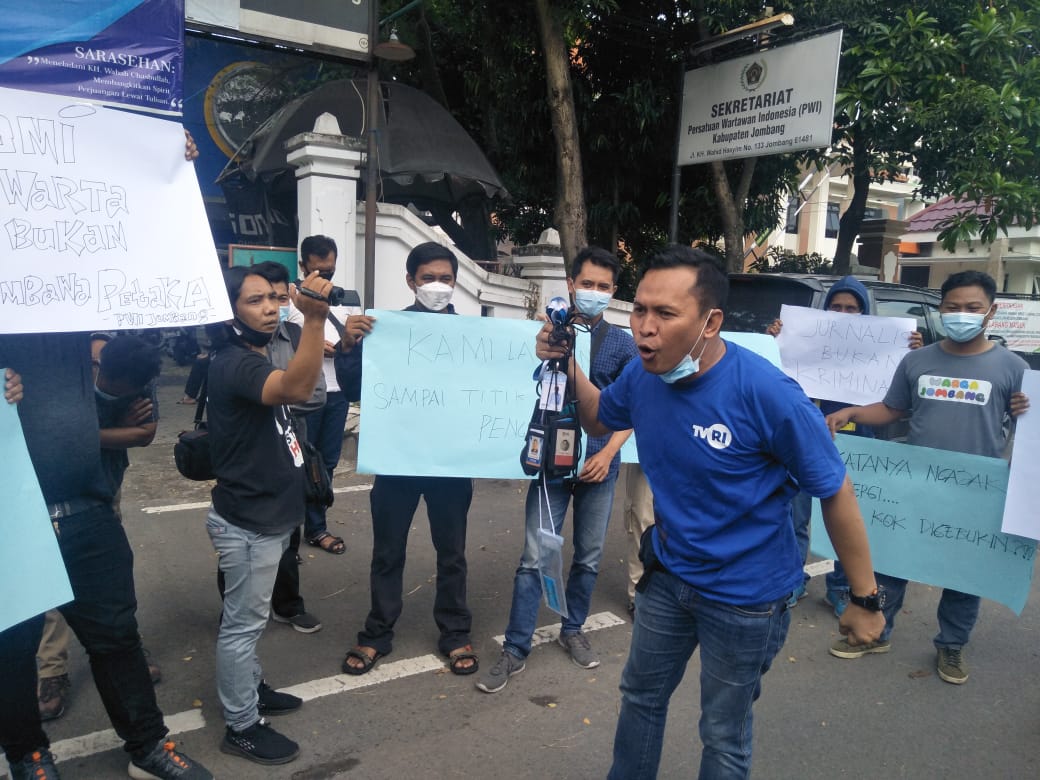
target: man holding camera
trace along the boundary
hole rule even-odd
[[[525,508],[525,544],[515,576],[511,609],[502,654],[476,685],[479,690],[492,694],[505,689],[510,677],[524,671],[536,625],[542,593],[538,536],[539,528],[551,521],[555,534],[560,532],[569,503],[573,497],[573,536],[574,552],[565,590],[567,616],[562,621],[558,641],[576,665],[587,670],[601,663],[582,629],[588,613],[602,555],[620,462],[619,450],[632,432],[627,430],[589,438],[583,469],[576,479],[538,477],[530,483]],[[610,385],[637,354],[632,337],[627,332],[606,322],[602,316],[615,291],[620,264],[614,255],[599,247],[587,247],[577,253],[567,285],[575,308],[589,323],[591,340],[590,377],[598,389]]]
[[[298,349],[284,371],[274,368],[265,352],[279,324],[279,301],[272,283],[249,267],[233,267],[225,270],[225,282],[234,317],[225,327],[224,342],[217,345],[208,374],[208,420],[215,485],[206,525],[225,582],[223,612],[217,640],[217,686],[227,727],[221,751],[267,765],[287,763],[299,756],[299,745],[271,728],[261,715],[288,713],[302,706],[299,698],[272,690],[264,681],[255,648],[268,620],[277,568],[304,509],[303,453],[288,405],[308,402],[312,397],[321,369],[327,301],[332,284],[312,271],[289,296],[305,316]]]
[[[344,430],[351,401],[342,390],[337,380],[334,360],[341,343],[341,332],[349,312],[346,306],[330,305],[324,328],[324,359],[322,367],[326,386],[326,401],[324,406],[309,415],[306,434],[308,440],[321,454],[331,479],[342,452]],[[331,281],[336,270],[337,248],[334,239],[321,235],[304,237],[300,247],[300,266],[303,276],[316,272],[320,278]],[[343,539],[328,531],[325,507],[307,505],[304,529],[304,536],[309,544],[332,554],[342,555],[346,548]],[[290,322],[302,325],[305,317],[294,305],[290,304],[288,318]]]

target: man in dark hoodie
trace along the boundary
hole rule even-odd
[[[834,312],[850,314],[870,314],[870,300],[867,288],[852,275],[842,278],[829,289],[824,300],[823,309]],[[792,516],[800,555],[803,563],[808,554],[810,538],[809,530],[811,517],[812,497],[801,490],[792,500]],[[826,600],[833,608],[836,617],[840,617],[847,605],[849,586],[840,562],[836,561],[834,571],[826,575]],[[870,438],[876,437],[872,427],[849,422],[840,432]],[[815,402],[825,416],[846,408],[852,405],[828,400],[816,400]],[[806,594],[806,585],[810,577],[806,574],[803,585],[792,594],[788,607],[794,607]],[[922,335],[915,331],[910,334],[909,348],[915,349],[923,345]],[[767,333],[775,337],[779,335],[783,324],[780,319],[775,319],[767,329]]]

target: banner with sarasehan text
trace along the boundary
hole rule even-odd
[[[4,33],[0,37],[0,87],[43,92],[164,115],[181,116],[184,48],[184,0],[35,0],[7,6],[4,10]],[[13,107],[5,104],[5,113]]]

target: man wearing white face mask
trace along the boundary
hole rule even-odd
[[[500,658],[476,685],[478,689],[491,694],[503,690],[512,676],[523,671],[531,647],[542,595],[539,561],[538,530],[543,526],[542,515],[550,517],[556,533],[560,533],[568,505],[573,497],[573,558],[566,585],[567,618],[562,619],[559,640],[577,666],[589,670],[601,662],[581,629],[588,615],[592,592],[597,578],[620,463],[619,450],[632,432],[628,430],[589,438],[584,466],[576,479],[533,480],[529,486],[525,511],[525,545],[515,577],[510,617]],[[580,250],[573,261],[568,286],[576,308],[590,320],[591,342],[590,374],[597,387],[607,387],[637,354],[631,335],[603,319],[603,314],[615,291],[620,264],[613,254],[596,246]]]
[[[370,497],[373,533],[373,547],[370,574],[371,606],[363,629],[357,634],[357,644],[348,650],[340,668],[347,675],[361,675],[370,671],[379,659],[391,652],[395,624],[403,608],[403,575],[409,531],[420,499],[425,498],[432,541],[437,553],[437,572],[434,616],[439,632],[438,648],[448,659],[452,673],[464,676],[478,671],[478,661],[470,642],[472,617],[466,601],[467,566],[465,556],[467,517],[472,497],[472,479],[462,478],[376,475]],[[450,301],[456,282],[459,261],[451,251],[437,243],[429,242],[416,246],[406,258],[406,283],[417,298],[405,311],[448,314],[456,313]],[[375,318],[365,315],[349,315],[343,331],[343,351],[362,350],[364,337],[376,327]],[[438,458],[436,443],[429,443],[428,457]],[[354,364],[360,372],[361,360]]]
[[[947,335],[944,340],[906,354],[898,366],[883,402],[840,410],[826,417],[832,433],[850,422],[874,426],[886,425],[910,414],[909,444],[991,457],[1003,457],[1007,441],[1006,416],[1016,417],[1028,408],[1028,398],[1019,390],[1027,364],[1022,358],[986,338],[985,329],[996,311],[994,279],[979,271],[965,271],[951,275],[941,287],[940,315]],[[934,640],[937,651],[937,673],[946,683],[961,684],[968,680],[968,669],[962,654],[978,616],[980,597],[944,588],[938,608],[939,633]],[[877,642],[851,647],[841,640],[832,645],[829,652],[836,657],[850,659],[888,651],[895,618],[901,609],[908,581],[880,574],[876,578],[887,594],[884,609],[886,626]]]

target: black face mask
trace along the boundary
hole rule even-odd
[[[260,331],[253,329],[245,324],[240,319],[235,318],[232,327],[236,335],[247,344],[257,347],[264,347],[268,345],[274,334]]]

